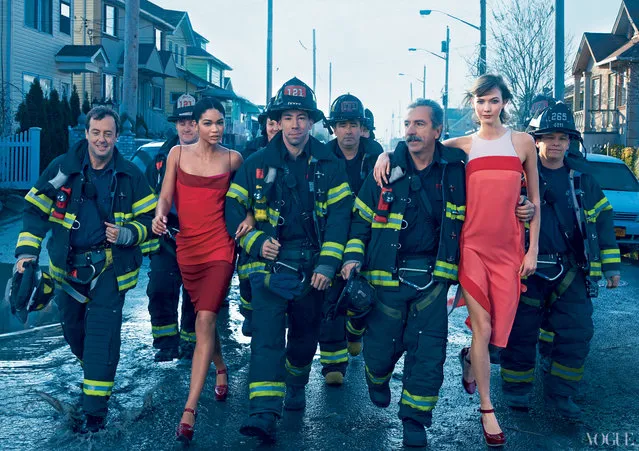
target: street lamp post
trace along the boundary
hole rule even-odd
[[[397,74],[400,76],[408,76],[422,83],[422,86],[423,98],[425,98],[425,77],[422,79],[401,72]],[[413,101],[412,86],[412,82],[410,82],[411,102]],[[426,69],[424,65],[424,77],[426,73]]]
[[[450,36],[449,27],[447,27],[446,37],[446,41],[442,41],[442,46],[441,51],[446,54],[443,56],[429,50],[422,48],[409,48],[408,50],[412,52],[419,51],[417,50],[423,51],[445,61],[445,81],[444,92],[442,96],[442,100],[444,112],[444,136],[448,132],[447,121],[448,95],[448,87],[449,65],[449,58]]]
[[[438,12],[467,25],[479,31],[480,31],[480,54],[478,64],[478,70],[480,75],[485,74],[487,69],[486,66],[486,0],[480,0],[480,19],[481,21],[480,26],[475,25],[460,18],[442,11],[433,9],[431,10],[420,10],[420,15],[424,16],[429,15],[433,12]]]
[[[273,34],[273,0],[268,0],[267,7],[267,28],[266,71],[266,103],[267,105],[272,96],[272,72],[273,58],[272,54]]]

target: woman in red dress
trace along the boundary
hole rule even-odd
[[[216,366],[215,399],[224,402],[228,392],[227,369],[222,356],[220,341],[216,326],[216,318],[226,294],[234,270],[235,252],[234,240],[227,232],[224,219],[224,202],[232,174],[239,168],[243,161],[240,154],[221,145],[224,128],[224,108],[217,100],[205,98],[195,105],[193,114],[198,126],[199,140],[196,144],[174,147],[168,155],[166,172],[153,224],[153,232],[159,235],[167,233],[167,215],[174,200],[178,215],[180,230],[176,237],[177,247],[177,258],[184,285],[191,297],[196,313],[196,345],[193,358],[189,394],[181,420],[176,433],[178,440],[189,442],[192,438],[197,406],[211,362]],[[246,220],[238,229],[236,237],[242,236],[252,228]]]
[[[478,79],[469,94],[481,128],[470,136],[448,140],[446,145],[463,149],[470,157],[466,167],[467,196],[466,217],[460,239],[460,251],[459,280],[464,301],[467,306],[472,327],[472,343],[470,349],[464,347],[460,355],[463,367],[463,386],[470,394],[479,388],[481,421],[486,443],[490,446],[502,446],[506,440],[495,416],[490,396],[490,371],[489,344],[501,348],[506,346],[517,308],[521,287],[521,278],[531,275],[536,269],[540,220],[537,157],[534,141],[528,134],[512,131],[503,124],[505,117],[504,107],[513,98],[501,76],[485,75]],[[516,217],[514,211],[520,200],[522,171],[525,175],[529,198],[535,206],[535,215],[530,222],[530,248],[524,255],[524,226]]]

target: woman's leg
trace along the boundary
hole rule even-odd
[[[221,346],[219,334],[217,328],[215,328],[214,337],[215,335],[215,347],[213,351],[212,360],[214,364],[216,371],[227,369],[223,359]],[[216,374],[216,385],[227,385],[227,373],[221,374]]]
[[[480,409],[492,409],[493,407],[490,396],[490,361],[488,349],[492,332],[490,313],[485,310],[467,291],[462,288],[462,294],[465,300],[468,310],[472,326],[472,341],[470,354],[470,358],[472,366],[472,371],[475,377],[480,397]],[[482,420],[486,431],[490,434],[497,434],[501,432],[500,428],[494,413],[482,414]]]
[[[197,406],[208,372],[212,358],[217,355],[218,360],[223,366],[219,341],[215,328],[217,313],[210,311],[199,311],[196,315],[195,327],[196,333],[196,344],[193,357],[189,395],[185,407],[197,410]],[[195,420],[193,414],[184,411],[181,422],[189,424],[194,424]]]

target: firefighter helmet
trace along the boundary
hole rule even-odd
[[[270,111],[272,113],[271,117],[276,120],[280,118],[282,113],[287,110],[299,110],[306,111],[313,122],[314,123],[324,119],[324,114],[317,108],[317,104],[314,92],[310,87],[296,77],[295,77],[284,83],[277,93],[271,104]]]
[[[265,129],[266,125],[267,119],[274,119],[270,116],[271,108],[272,104],[275,98],[273,97],[272,97],[267,104],[263,112],[258,115],[258,122],[261,128]]]
[[[371,132],[375,130],[374,121],[374,116],[371,110],[367,108],[365,110],[365,118],[366,118],[364,126]]]
[[[182,119],[191,120],[193,119],[193,114],[194,108],[196,101],[194,97],[188,94],[182,94],[177,100],[174,110],[173,115],[169,116],[168,121],[172,122],[176,122]]]
[[[536,117],[531,120],[528,127],[528,132],[534,137],[557,132],[564,133],[577,140],[581,140],[581,134],[576,128],[573,115],[567,106],[562,102],[559,102],[546,108]]]
[[[330,109],[330,116],[328,120],[329,125],[334,126],[337,122],[353,120],[359,120],[361,125],[365,125],[365,121],[366,119],[362,102],[356,97],[350,94],[345,94],[336,98]]]

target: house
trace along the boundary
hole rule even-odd
[[[71,72],[66,71],[63,64],[53,58],[61,49],[72,43],[73,28],[78,25],[72,13],[72,0],[22,0],[20,1],[0,2],[0,74],[1,78],[0,97],[4,102],[0,109],[4,113],[0,125],[0,134],[9,134],[15,131],[16,126],[13,120],[16,111],[34,80],[38,78],[45,95],[55,88],[62,96],[69,96],[72,86],[72,77]],[[85,69],[94,70],[104,63],[105,55],[96,49],[94,53],[92,65]]]
[[[617,144],[625,146],[639,146],[639,0],[622,0],[617,17],[610,33],[584,33],[572,69],[575,84],[566,91],[566,101],[572,103],[577,128],[582,132],[586,148],[598,147],[607,144]]]

